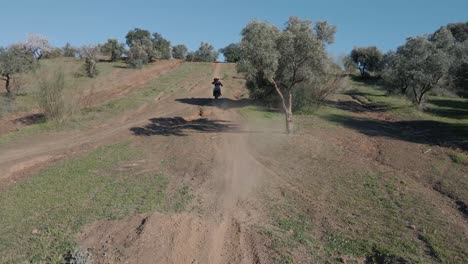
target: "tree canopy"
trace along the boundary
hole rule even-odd
[[[101,51],[103,54],[110,55],[112,63],[120,59],[125,50],[125,47],[123,43],[119,43],[117,39],[109,39],[106,43],[101,46]]]
[[[287,132],[293,133],[292,107],[294,90],[300,84],[310,81],[316,76],[325,74],[326,64],[328,60],[325,49],[325,45],[333,42],[333,36],[336,29],[325,22],[317,22],[314,27],[311,21],[294,17],[290,17],[283,31],[268,23],[255,20],[249,23],[242,31],[242,39],[241,44],[242,55],[239,65],[239,70],[245,73],[248,81],[254,84],[250,89],[257,90],[269,85],[273,86],[281,101],[282,107],[285,113]]]
[[[172,54],[173,58],[178,59],[185,59],[186,55],[187,55],[188,49],[185,45],[177,45],[172,48]]]
[[[209,43],[201,42],[199,49],[195,52],[194,57],[195,55],[195,61],[202,62],[215,62],[219,56],[219,52],[210,44]]]
[[[5,80],[5,88],[8,94],[12,93],[11,92],[10,85],[11,80],[15,74],[18,74],[32,69],[35,65],[32,57],[30,51],[20,47],[16,46],[12,46],[8,48],[0,48],[0,79]]]
[[[350,54],[351,59],[356,65],[359,69],[362,77],[366,76],[370,72],[375,72],[381,70],[382,66],[383,58],[383,54],[378,48],[374,46],[368,47],[361,47],[353,48]]]
[[[169,59],[172,57],[171,53],[171,46],[170,41],[166,40],[161,34],[157,33],[153,33],[153,37],[152,41],[155,49],[160,53],[160,58],[163,59]]]
[[[230,44],[224,48],[220,49],[220,52],[224,54],[223,55],[225,59],[226,62],[235,63],[239,61],[241,57],[241,48],[239,43],[232,43]]]

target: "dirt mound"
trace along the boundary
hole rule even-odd
[[[94,263],[230,263],[267,263],[265,256],[260,256],[255,237],[256,236],[234,219],[229,219],[219,222],[186,213],[180,214],[166,215],[158,213],[135,216],[121,221],[106,221],[98,222],[86,228],[80,237],[81,247],[90,252]]]

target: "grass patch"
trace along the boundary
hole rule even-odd
[[[179,213],[185,210],[187,205],[192,201],[193,197],[191,193],[190,187],[186,185],[185,185],[180,188],[177,191],[175,195],[172,200],[175,201],[173,207],[173,211]]]
[[[0,237],[0,262],[8,262],[17,263],[26,261],[30,262],[63,263],[65,255],[73,252],[75,247],[75,236],[83,225],[102,219],[119,219],[132,214],[156,210],[164,207],[167,179],[161,175],[147,174],[134,176],[128,171],[119,171],[115,169],[119,163],[131,159],[138,158],[138,152],[124,143],[99,148],[85,156],[61,162],[44,171],[27,181],[0,193],[0,229],[2,233]]]
[[[468,156],[466,154],[452,151],[448,153],[448,155],[454,163],[460,164],[463,165],[468,165]]]

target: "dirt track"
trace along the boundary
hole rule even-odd
[[[56,160],[79,154],[99,146],[130,139],[139,149],[149,154],[148,163],[142,170],[160,171],[158,160],[169,160],[166,171],[173,179],[168,192],[175,192],[179,186],[191,186],[196,206],[184,212],[170,213],[147,213],[116,221],[104,220],[86,226],[78,238],[82,249],[91,249],[95,263],[272,263],[273,251],[267,239],[258,232],[258,227],[269,226],[271,208],[265,208],[265,190],[273,198],[270,202],[279,204],[282,198],[292,202],[286,208],[288,217],[300,208],[310,215],[314,236],[321,240],[331,230],[348,229],[349,224],[336,216],[337,212],[355,212],[356,219],[366,219],[373,214],[358,216],[360,211],[334,201],[352,190],[354,181],[345,179],[365,170],[373,170],[382,174],[381,180],[402,179],[395,182],[401,195],[409,193],[431,206],[431,211],[444,216],[429,220],[444,219],[448,236],[452,230],[467,235],[466,219],[453,201],[434,189],[432,179],[425,176],[434,174],[430,166],[431,160],[443,158],[443,148],[427,153],[428,145],[383,137],[373,137],[348,128],[330,129],[328,122],[324,129],[315,123],[306,133],[288,137],[278,131],[278,127],[248,127],[236,109],[246,102],[238,98],[244,89],[242,83],[224,88],[224,98],[215,103],[211,100],[210,77],[204,77],[198,80],[184,84],[184,93],[166,95],[155,103],[143,106],[87,131],[55,133],[11,143],[0,154],[0,178],[0,189]],[[431,246],[419,238],[422,233],[417,226],[423,224],[406,215],[411,210],[400,210],[397,218],[405,223],[397,222],[402,234],[414,234],[414,238],[404,238],[408,241],[418,241],[432,259]],[[348,107],[351,101],[353,116],[379,120],[392,120],[392,116],[368,110],[366,103],[340,94],[336,102]],[[296,247],[291,254],[298,263],[320,263],[321,257],[312,258]],[[213,64],[213,76],[219,76],[223,64]],[[284,236],[294,234],[293,230],[287,226]],[[364,264],[364,255],[352,259]],[[266,138],[259,133],[270,133]],[[386,218],[379,214],[374,219]],[[252,138],[257,141],[252,148]],[[318,253],[323,248],[314,248]]]
[[[262,256],[261,243],[256,243],[255,234],[249,231],[249,223],[256,221],[261,211],[256,202],[254,192],[263,176],[263,168],[252,158],[247,146],[247,135],[238,131],[219,131],[219,133],[197,134],[190,135],[186,146],[193,150],[206,148],[210,146],[203,160],[204,165],[196,164],[188,165],[186,171],[194,170],[196,166],[205,166],[204,170],[199,171],[194,177],[201,177],[196,193],[196,197],[201,197],[202,213],[161,214],[157,213],[138,216],[122,221],[103,221],[88,227],[81,238],[83,248],[92,248],[98,256],[107,255],[98,262],[125,261],[139,263],[263,263],[267,256]],[[231,129],[244,130],[241,119],[234,109],[227,109],[223,99],[213,105],[202,102],[200,107],[179,103],[172,108],[172,116],[177,113],[186,114],[184,120],[191,122],[207,119],[230,124]],[[207,97],[206,85],[202,84],[193,89],[190,97]],[[193,153],[188,152],[176,161],[185,164]],[[220,64],[217,64],[212,76],[218,76]],[[178,145],[177,139],[169,137],[170,144]],[[225,92],[229,97],[235,91]],[[182,153],[175,147],[174,153]],[[201,117],[199,107],[203,108]],[[121,252],[116,255],[111,252]]]
[[[149,105],[128,113],[99,127],[82,132],[46,135],[10,145],[0,153],[0,181],[5,186],[53,161],[103,145],[138,135],[130,133],[134,127],[144,127],[152,117],[178,120],[181,124],[181,130],[188,123],[206,125],[202,122],[213,122],[212,127],[221,126],[212,133],[189,133],[189,143],[184,143],[184,150],[177,150],[181,137],[158,137],[158,146],[165,143],[173,146],[172,152],[179,157],[177,163],[188,163],[184,170],[189,172],[203,165],[204,169],[197,172],[198,186],[195,192],[202,200],[203,214],[189,213],[165,215],[158,213],[137,216],[121,221],[105,221],[96,223],[86,228],[81,237],[82,247],[93,250],[96,263],[103,263],[124,260],[129,263],[152,263],[156,260],[160,263],[264,263],[266,256],[262,256],[255,241],[255,234],[249,233],[249,224],[259,218],[262,210],[255,201],[255,190],[263,177],[264,170],[249,152],[247,144],[247,133],[241,133],[245,128],[239,115],[227,102],[235,102],[234,96],[244,87],[240,86],[225,92],[224,96],[228,97],[212,104],[211,100],[192,101],[188,102],[171,95],[167,96],[154,105]],[[191,87],[187,98],[205,98],[210,96],[209,84],[212,80],[206,79]],[[190,163],[190,157],[195,154],[186,151],[188,146],[191,150],[206,149],[201,160],[205,164]],[[220,64],[214,64],[213,76],[219,76]],[[182,157],[179,152],[186,152]],[[112,252],[120,252],[117,256]]]

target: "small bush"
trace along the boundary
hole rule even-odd
[[[65,106],[64,101],[63,94],[66,84],[64,73],[59,70],[50,77],[45,77],[43,80],[39,81],[39,95],[38,93],[39,104],[47,120],[59,120],[63,118],[65,113]]]
[[[346,82],[346,78],[340,74],[334,74],[328,74],[314,78],[310,81],[300,86],[295,90],[294,95],[293,108],[295,111],[300,110],[306,111],[311,109],[316,108],[322,104],[328,97],[343,88]]]
[[[451,158],[454,163],[465,165],[468,165],[468,156],[462,153],[454,152],[448,154],[450,158]]]

